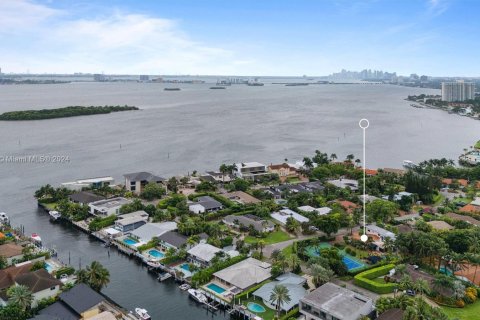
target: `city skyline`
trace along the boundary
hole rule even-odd
[[[3,73],[88,73],[129,74],[299,76],[306,74],[310,76],[325,76],[343,69],[359,71],[365,69],[389,70],[399,75],[422,74],[437,77],[476,77],[480,75],[480,67],[474,63],[476,48],[474,31],[479,25],[474,16],[475,8],[480,5],[472,1],[432,0],[403,2],[377,1],[350,2],[341,0],[320,2],[301,1],[293,3],[282,1],[257,3],[253,1],[226,4],[218,1],[198,2],[190,1],[162,2],[118,0],[79,2],[74,1],[6,0],[0,3],[0,11],[5,14],[0,23],[0,59]]]

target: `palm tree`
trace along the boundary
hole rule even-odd
[[[270,297],[270,302],[275,305],[276,305],[277,317],[278,319],[280,312],[281,306],[285,303],[289,303],[291,300],[289,293],[289,290],[283,285],[275,285],[275,286],[272,291]]]
[[[399,286],[402,290],[412,289],[413,283],[411,277],[409,275],[405,275],[400,279]]]
[[[291,254],[288,259],[288,263],[290,267],[293,272],[298,269],[300,265],[300,261],[299,257],[295,254]]]
[[[413,285],[413,289],[422,296],[423,296],[424,293],[428,293],[430,289],[429,284],[429,283],[427,280],[420,278],[418,279],[417,279]]]
[[[333,152],[330,156],[331,161],[336,160],[338,158],[336,154],[334,153]]]
[[[312,280],[315,286],[318,287],[326,283],[332,279],[334,275],[334,273],[332,270],[324,268],[321,264],[315,264],[311,266],[311,270]]]
[[[93,261],[90,265],[86,267],[86,271],[88,282],[88,283],[94,290],[99,291],[110,282],[110,276],[109,271],[105,268],[97,261]]]
[[[264,240],[259,240],[258,242],[258,246],[260,250],[261,255],[263,256],[263,248],[264,248],[266,244]]]
[[[7,292],[7,296],[9,297],[9,302],[19,307],[24,311],[31,307],[31,305],[33,301],[33,295],[31,291],[26,286],[22,285],[16,285],[18,286],[13,286],[9,288]]]

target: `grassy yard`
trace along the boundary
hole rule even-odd
[[[442,204],[444,200],[444,196],[443,195],[439,193],[440,194],[435,195],[433,199],[435,205],[440,205]]]
[[[470,305],[468,305],[464,308],[457,308],[441,307],[441,308],[450,318],[454,319],[465,320],[478,319],[478,317],[480,313],[480,300],[475,303]]]
[[[272,244],[288,240],[293,238],[289,235],[289,234],[283,231],[276,231],[269,233],[267,237],[265,238],[260,238],[249,236],[245,237],[245,243],[251,244],[259,241],[262,240],[264,241],[266,245]]]
[[[57,203],[55,202],[53,203],[46,203],[42,205],[44,205],[46,209],[51,210],[55,210]]]
[[[473,199],[465,198],[457,198],[453,200],[454,203],[463,202],[463,203],[467,203],[467,204],[473,201],[471,200]]]
[[[274,319],[276,311],[269,308],[263,303],[262,299],[254,297],[255,296],[251,296],[247,299],[242,299],[242,304],[247,307],[249,302],[257,303],[258,304],[265,308],[265,312],[258,313],[252,312],[253,311],[247,309],[249,313],[250,312],[253,313],[262,318],[266,320],[270,320]]]

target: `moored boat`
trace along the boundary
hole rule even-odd
[[[179,286],[179,288],[183,291],[185,291],[191,289],[191,286],[188,284],[186,283]]]
[[[141,318],[139,319],[146,320],[150,320],[151,318],[146,309],[142,308],[135,308],[135,313]]]
[[[58,220],[61,216],[61,214],[57,211],[51,210],[53,211],[49,211],[50,218],[53,222],[54,221]]]
[[[0,223],[7,224],[10,222],[9,218],[5,212],[0,212]]]
[[[210,89],[226,89],[226,87],[222,86],[214,86],[210,87]]]
[[[164,91],[180,91],[181,89],[177,87],[171,88],[173,87],[171,87],[164,88]]]
[[[196,301],[200,303],[208,303],[208,299],[207,298],[201,291],[194,289],[188,289],[189,296]]]

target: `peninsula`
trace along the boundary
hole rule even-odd
[[[85,115],[106,114],[115,112],[135,110],[139,110],[139,108],[134,106],[109,106],[71,106],[60,108],[35,110],[13,111],[0,114],[0,120],[7,121],[41,120],[48,119],[70,117],[81,116]]]

